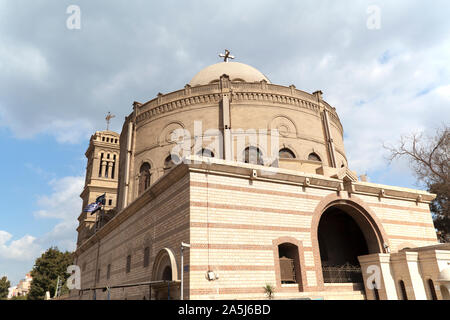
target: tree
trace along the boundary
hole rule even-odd
[[[439,238],[441,242],[450,242],[450,206],[449,202],[450,196],[450,127],[445,125],[435,131],[435,135],[431,137],[425,137],[421,134],[415,134],[401,137],[400,142],[398,146],[384,146],[390,152],[389,161],[400,158],[406,158],[408,159],[417,179],[427,187],[428,191],[437,195],[430,207],[432,212],[435,228],[437,229]]]
[[[28,295],[28,299],[33,300],[44,300],[46,291],[49,291],[53,297],[56,288],[58,276],[64,284],[63,293],[69,291],[65,284],[67,279],[70,275],[66,273],[67,267],[72,264],[72,254],[69,252],[62,252],[56,247],[51,247],[39,258],[37,258],[31,274],[33,279],[31,283],[30,291]]]
[[[7,297],[9,292],[10,282],[7,278],[8,277],[4,276],[0,279],[0,300],[6,299]]]
[[[275,290],[274,286],[273,286],[270,284],[266,284],[263,288],[265,293],[268,298],[269,299],[273,299],[274,297]]]

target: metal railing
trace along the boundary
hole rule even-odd
[[[322,267],[324,282],[327,283],[363,283],[362,271],[360,266],[356,266],[346,263],[348,264],[337,266],[324,266]]]

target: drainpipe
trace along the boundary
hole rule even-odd
[[[127,141],[127,153],[126,157],[125,174],[125,182],[124,195],[123,199],[122,208],[124,208],[127,206],[128,202],[129,183],[130,177],[130,168],[131,150],[132,138],[133,124],[131,120],[128,124]]]

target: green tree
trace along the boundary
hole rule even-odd
[[[433,137],[425,137],[420,134],[415,134],[401,138],[399,145],[394,147],[385,147],[390,153],[389,161],[399,158],[405,158],[409,160],[412,169],[418,181],[425,185],[428,191],[437,195],[430,207],[431,208],[434,224],[441,242],[450,242],[450,144],[450,127],[445,125],[437,130]]]
[[[8,277],[4,276],[0,279],[0,300],[6,299],[8,295],[8,290],[10,286],[10,281],[6,278]]]
[[[37,258],[31,274],[33,279],[31,283],[30,291],[28,295],[28,300],[43,300],[47,291],[53,296],[56,288],[58,276],[64,285],[62,294],[69,290],[65,284],[67,279],[70,275],[66,273],[67,267],[72,264],[73,258],[71,252],[62,252],[56,247],[51,247],[39,258]]]

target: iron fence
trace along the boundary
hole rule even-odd
[[[337,266],[324,266],[322,267],[324,282],[327,283],[363,283],[362,271],[360,266],[356,266],[346,263],[348,264]]]

